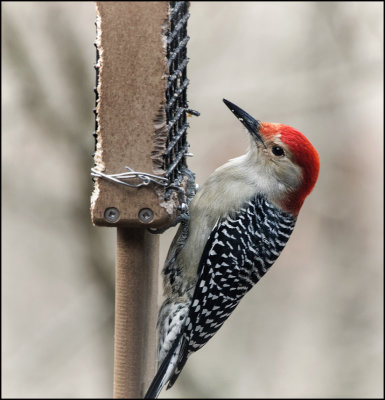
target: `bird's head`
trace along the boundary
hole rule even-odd
[[[297,216],[306,197],[312,190],[317,180],[320,166],[319,155],[313,146],[303,134],[294,128],[282,124],[263,122],[255,119],[239,107],[225,99],[223,101],[247,129],[251,136],[251,146],[247,158],[250,168],[249,173],[255,175],[256,181],[268,197],[285,211]]]

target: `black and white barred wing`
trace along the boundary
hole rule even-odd
[[[295,225],[295,218],[281,211],[262,197],[257,197],[250,201],[234,215],[219,221],[210,236],[202,256],[199,271],[199,277],[186,322],[186,326],[184,334],[185,352],[190,353],[199,349],[216,333],[238,304],[242,298],[267,271],[278,257],[285,246]]]

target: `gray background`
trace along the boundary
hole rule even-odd
[[[280,259],[244,300],[214,338],[204,348],[190,358],[174,388],[161,396],[224,397],[381,397],[383,393],[383,79],[383,2],[192,2],[189,26],[189,98],[191,107],[199,110],[202,117],[190,119],[189,141],[195,157],[188,161],[200,184],[218,166],[246,151],[247,134],[221,101],[224,96],[263,121],[281,122],[301,130],[316,147],[322,160],[318,185],[303,206],[295,231]],[[92,227],[89,214],[89,199],[92,188],[89,172],[93,142],[94,71],[95,9],[94,2],[2,2],[2,156],[3,244],[2,297],[2,396],[9,397],[110,397],[112,392],[115,230]],[[175,230],[161,236],[161,263]]]

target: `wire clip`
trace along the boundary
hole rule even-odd
[[[136,188],[149,185],[152,182],[165,187],[169,185],[169,179],[155,175],[150,174],[145,172],[137,172],[130,168],[131,167],[126,166],[127,172],[116,174],[105,174],[99,171],[95,168],[91,168],[91,176],[101,178],[115,182],[132,188]],[[142,182],[136,183],[130,183],[123,181],[131,179],[138,179]]]

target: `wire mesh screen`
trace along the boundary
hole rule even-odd
[[[189,5],[188,1],[170,1],[169,25],[170,27],[167,36],[167,55],[169,71],[169,75],[166,92],[166,114],[169,130],[164,157],[164,165],[165,175],[169,180],[171,184],[182,177],[183,171],[186,166],[186,155],[189,145],[186,138],[189,125],[187,122],[187,112],[188,108],[187,95],[187,87],[189,83],[187,76],[187,65],[189,60],[187,57],[187,44],[189,37],[187,34],[187,22],[190,15],[188,11]]]
[[[95,118],[95,129],[93,133],[92,134],[94,138],[95,142],[94,154],[93,152],[92,156],[94,156],[95,155],[97,143],[97,132],[98,128],[97,113],[96,108],[98,100],[98,92],[97,88],[99,79],[99,63],[98,65],[99,57],[99,53],[96,42],[94,44],[96,48],[96,61],[94,65],[94,66],[96,73],[96,77],[94,89],[93,88],[95,95],[95,108],[94,106],[93,111]],[[96,21],[95,24],[96,26]]]

